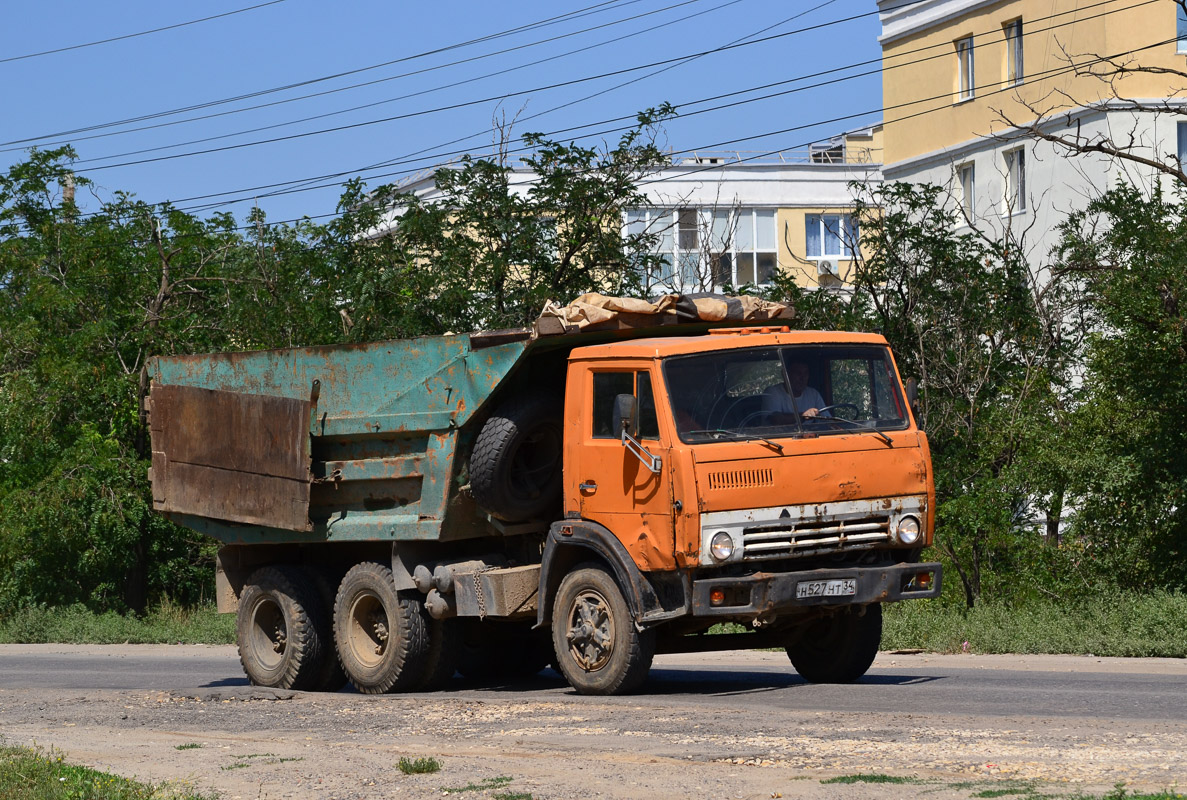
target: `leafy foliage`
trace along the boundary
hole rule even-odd
[[[341,198],[338,217],[327,224],[272,225],[256,210],[243,231],[227,213],[200,219],[166,204],[154,207],[119,192],[88,214],[81,213],[72,193],[90,186],[71,172],[72,150],[31,151],[29,159],[0,176],[0,616],[28,606],[82,604],[95,611],[142,611],[167,594],[188,603],[210,595],[214,544],[153,514],[147,472],[151,459],[143,402],[149,390],[146,361],[160,355],[365,341],[528,323],[547,299],[596,290],[630,290],[633,266],[626,254],[647,247],[620,239],[622,209],[641,200],[637,180],[663,160],[653,141],[657,125],[671,109],[640,114],[639,124],[606,153],[528,135],[537,182],[526,194],[512,186],[506,164],[470,159],[438,175],[446,200],[427,204],[351,182]],[[393,235],[375,237],[392,202],[405,203]]]

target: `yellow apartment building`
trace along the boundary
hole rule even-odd
[[[882,30],[884,179],[942,185],[970,224],[1020,240],[1034,264],[1040,265],[1056,241],[1056,227],[1070,211],[1082,207],[1088,198],[1122,178],[1152,188],[1160,184],[1154,169],[1100,155],[1073,155],[1066,147],[1027,136],[1022,128],[1038,123],[1045,132],[1077,137],[1083,143],[1110,141],[1149,158],[1177,158],[1187,140],[1175,115],[1137,110],[1131,101],[1173,107],[1187,102],[1187,82],[1172,74],[1128,73],[1112,83],[1098,78],[1113,65],[1136,64],[1182,71],[1187,65],[1187,41],[1182,10],[1174,0],[1137,3],[1132,0],[878,0]]]

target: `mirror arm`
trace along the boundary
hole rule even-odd
[[[625,448],[635,455],[648,470],[654,474],[659,474],[662,467],[662,459],[649,453],[641,443],[630,434],[627,430],[623,430],[622,435],[622,442]]]

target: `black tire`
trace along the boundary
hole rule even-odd
[[[560,584],[554,603],[552,619],[552,636],[557,666],[569,683],[582,695],[611,695],[627,693],[639,687],[647,677],[655,651],[655,631],[637,629],[627,604],[614,578],[598,564],[583,564],[566,576]]]
[[[333,612],[337,586],[327,573],[314,567],[304,567],[320,601],[314,620],[315,628],[324,646],[310,689],[314,691],[337,692],[346,686],[349,679],[339,660],[334,642],[333,629]]]
[[[263,567],[250,576],[240,596],[237,617],[237,638],[240,660],[246,674],[252,684],[271,688],[304,690],[312,688],[325,651],[331,644],[320,637],[315,620],[320,608],[320,599],[300,568],[287,566]]]
[[[418,686],[425,675],[429,645],[427,615],[420,599],[397,592],[390,568],[370,561],[355,565],[347,572],[339,586],[334,607],[334,639],[340,662],[351,682],[359,692],[369,694],[408,691]]]
[[[562,426],[559,406],[548,396],[536,396],[503,403],[485,423],[476,438],[469,462],[470,488],[476,503],[494,516],[509,522],[554,518],[561,507],[562,475]]]
[[[429,645],[425,660],[425,670],[421,680],[416,689],[420,691],[434,691],[445,688],[457,672],[462,653],[462,639],[459,621],[455,619],[446,620],[430,620],[428,629]]]
[[[521,680],[533,677],[554,661],[552,641],[548,632],[532,630],[530,624],[496,621],[463,620],[462,626],[461,658],[457,669],[466,679],[481,683]]]
[[[880,604],[873,604],[866,607],[863,614],[860,608],[847,608],[809,623],[795,643],[786,648],[790,661],[801,677],[812,683],[842,684],[855,682],[866,673],[877,654],[880,645],[882,629],[882,609]]]

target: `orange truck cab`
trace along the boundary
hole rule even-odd
[[[794,665],[808,681],[849,682],[863,675],[876,654],[881,631],[881,602],[938,596],[940,565],[918,561],[934,529],[934,491],[926,435],[915,426],[888,344],[878,335],[732,328],[697,337],[643,339],[574,349],[569,355],[564,412],[564,518],[552,524],[545,548],[541,586],[546,598],[561,592],[568,619],[549,618],[550,605],[541,602],[538,617],[558,631],[558,657],[566,676],[593,683],[599,670],[629,682],[638,680],[622,655],[666,650],[785,646]],[[598,556],[583,572],[603,571],[623,597],[614,599],[586,578],[572,578],[585,550]],[[717,622],[740,622],[755,633],[695,636]],[[565,581],[582,583],[577,601],[564,592]],[[615,619],[615,606],[626,602],[629,620]]]
[[[939,595],[941,565],[920,560],[933,535],[935,502],[927,439],[918,426],[886,340],[874,335],[724,325],[783,314],[751,299],[674,297],[654,313],[631,315],[644,301],[620,301],[621,315],[583,305],[585,328],[542,315],[534,328],[349,345],[155,358],[149,362],[153,503],[160,514],[220,541],[216,569],[218,610],[235,614],[240,660],[252,684],[288,689],[337,690],[348,681],[364,694],[440,688],[458,672],[475,679],[525,676],[552,664],[580,693],[617,694],[640,687],[656,653],[783,647],[796,671],[812,682],[850,682],[866,673],[880,646],[883,603]]]

